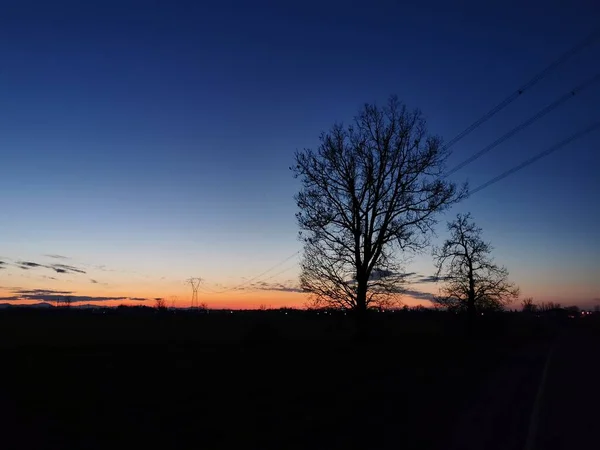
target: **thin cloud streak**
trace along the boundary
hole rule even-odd
[[[47,254],[43,256],[45,256],[50,258],[57,259],[65,260],[70,259],[69,257],[61,255],[55,254]]]
[[[27,261],[17,260],[13,265],[23,270],[27,270],[40,268],[44,268],[53,270],[57,273],[65,274],[69,273],[73,273],[86,274],[86,271],[80,268],[70,265],[56,263],[52,264],[43,264],[31,261]],[[7,263],[2,262],[3,265]]]
[[[286,285],[282,283],[268,283],[264,281],[253,283],[245,287],[243,287],[238,290],[243,291],[271,291],[290,292],[303,293],[304,291],[299,287],[291,285]]]
[[[121,301],[127,300],[140,301],[145,301],[149,300],[149,298],[122,296],[99,296],[77,295],[71,291],[61,291],[49,289],[34,289],[30,290],[26,289],[16,289],[14,288],[10,291],[14,294],[10,296],[0,297],[0,301],[30,301],[35,300],[47,302],[55,302],[64,300],[65,297],[69,297],[72,303],[85,302]]]
[[[413,289],[405,289],[400,292],[400,294],[419,300],[426,300],[431,301],[435,300],[436,296],[435,294],[425,292]]]

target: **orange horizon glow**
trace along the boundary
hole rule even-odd
[[[49,284],[20,279],[18,284],[21,288],[0,287],[0,297],[8,297],[4,300],[0,299],[0,303],[9,303],[15,305],[29,305],[44,302],[54,304],[53,300],[34,299],[30,300],[16,300],[7,298],[16,295],[16,289],[31,290],[43,289],[68,292],[73,296],[104,297],[118,297],[118,300],[96,301],[92,300],[74,301],[73,306],[86,304],[111,307],[122,305],[133,306],[139,305],[148,306],[155,306],[155,298],[164,298],[168,307],[187,308],[191,306],[191,290],[181,283],[176,284],[155,282],[148,283],[136,282],[117,285],[90,285],[90,283],[64,282],[59,281]],[[249,289],[241,291],[234,290],[220,293],[198,292],[198,304],[206,303],[210,309],[230,309],[235,310],[268,308],[273,309],[286,307],[304,309],[310,301],[309,294],[290,291]],[[536,304],[551,301],[567,306],[575,305],[585,308],[592,308],[599,303],[594,292],[583,288],[575,289],[571,287],[572,296],[560,295],[566,293],[558,291],[551,295],[543,295],[543,289],[530,289],[523,292],[519,300],[508,306],[509,309],[520,309],[522,299],[531,296]],[[401,302],[408,306],[432,306],[428,300],[414,298],[407,295],[400,298]],[[427,286],[419,287],[424,292],[437,293],[437,286]],[[148,299],[143,301],[129,299],[134,297]]]
[[[309,294],[297,292],[265,291],[235,292],[223,294],[205,294],[199,293],[198,304],[206,303],[209,309],[231,309],[235,310],[268,308],[267,309],[289,308],[304,309],[310,301]],[[163,298],[166,302],[166,307],[187,308],[191,306],[191,296],[188,292],[180,295],[161,295],[157,293],[152,294],[146,293],[144,295],[138,292],[134,295],[130,293],[121,300],[92,301],[94,300],[75,301],[71,304],[75,306],[87,304],[97,306],[115,307],[120,305],[133,306],[155,306],[155,298]],[[31,305],[45,302],[46,303],[55,304],[55,300],[45,300],[39,299],[29,300],[0,300],[0,303],[9,303],[16,306],[21,305]],[[73,291],[73,296],[106,297],[119,296],[107,291],[85,292]],[[419,300],[404,296],[400,301],[408,306],[430,306],[430,302],[423,300]],[[144,301],[128,299],[129,297],[148,298]],[[2,294],[8,296],[10,292]]]

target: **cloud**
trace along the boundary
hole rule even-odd
[[[296,286],[289,285],[285,285],[281,283],[269,283],[263,281],[259,282],[250,284],[247,288],[242,288],[239,290],[259,290],[270,291],[293,292],[304,292],[302,289]]]
[[[53,270],[57,273],[76,273],[85,274],[86,272],[82,269],[71,265],[61,264],[52,264],[46,265],[35,262],[29,261],[18,261],[14,264],[18,267],[24,270],[28,270],[34,268],[45,268]],[[54,256],[59,256],[58,254]]]
[[[410,282],[415,283],[435,283],[447,280],[449,277],[440,276],[432,275],[424,276],[426,275],[420,275]]]
[[[72,294],[72,291],[60,291],[49,289],[38,289],[28,290],[19,288],[15,288],[11,291],[17,294],[27,295],[34,294]]]
[[[26,290],[13,288],[12,291],[14,295],[6,297],[0,297],[0,301],[36,300],[50,302],[62,301],[66,297],[70,297],[72,302],[88,302],[92,301],[97,302],[114,300],[121,301],[125,300],[146,301],[146,298],[119,296],[115,297],[101,296],[90,296],[76,295],[71,291],[60,291],[49,289],[40,289]]]
[[[99,296],[90,296],[68,295],[72,302],[98,302],[116,300],[116,301],[131,300],[136,300],[143,301],[147,299],[143,298],[132,298],[124,296],[111,297]],[[34,294],[26,294],[28,295],[23,295],[18,298],[20,300],[36,300],[49,302],[62,301],[67,295]]]
[[[431,293],[423,292],[418,290],[410,289],[401,289],[401,294],[420,300],[427,300],[432,301],[435,299],[436,295]]]
[[[98,281],[93,279],[90,279],[90,282],[93,284],[98,284]]]
[[[27,261],[19,261],[16,263],[22,266],[26,266],[28,268],[44,267],[44,266],[38,263]]]
[[[431,275],[429,276],[421,276],[416,280],[413,282],[420,283],[433,283],[437,282],[441,280],[441,277],[435,276],[436,275]]]
[[[53,264],[49,266],[47,266],[53,269],[58,273],[74,273],[87,274],[85,273],[87,272],[82,269],[69,265],[61,264]]]
[[[298,287],[291,287],[285,286],[281,286],[271,287],[267,290],[273,291],[290,292],[301,293],[305,292],[304,290]]]
[[[60,260],[70,259],[69,257],[61,255],[55,254],[48,254],[44,255],[44,256],[55,259],[62,259]]]
[[[402,273],[400,272],[396,272],[386,269],[379,269],[375,268],[371,273],[369,280],[371,281],[380,280],[380,279],[394,277],[399,279],[406,280],[418,274],[415,272],[406,272]]]

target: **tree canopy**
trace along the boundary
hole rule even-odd
[[[460,199],[462,191],[441,176],[447,154],[440,139],[427,131],[426,122],[419,110],[410,110],[394,96],[384,107],[366,104],[350,126],[335,125],[320,137],[320,144],[317,150],[306,149],[296,152],[293,173],[301,182],[301,190],[295,197],[299,211],[297,217],[304,249],[300,280],[302,288],[310,294],[317,305],[364,311],[370,306],[386,305],[398,298],[403,280],[401,261],[405,252],[425,249],[438,213]]]
[[[476,226],[472,220],[470,214],[458,214],[455,220],[447,223],[450,236],[441,247],[434,249],[434,256],[437,268],[437,275],[445,283],[438,301],[449,309],[454,310],[464,310],[473,314],[478,310],[500,310],[510,303],[518,298],[519,291],[517,287],[508,280],[508,271],[505,267],[499,266],[493,261],[491,254],[493,247],[482,239],[482,229]]]

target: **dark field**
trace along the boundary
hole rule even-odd
[[[481,318],[475,339],[466,337],[460,317],[431,312],[375,313],[371,319],[372,333],[368,341],[359,344],[353,337],[353,321],[345,315],[268,311],[199,314],[144,311],[15,310],[0,311],[0,337],[2,357],[2,448],[111,448],[372,449],[523,448],[534,399],[549,349],[561,335],[595,335],[596,317],[572,320],[509,314]]]

